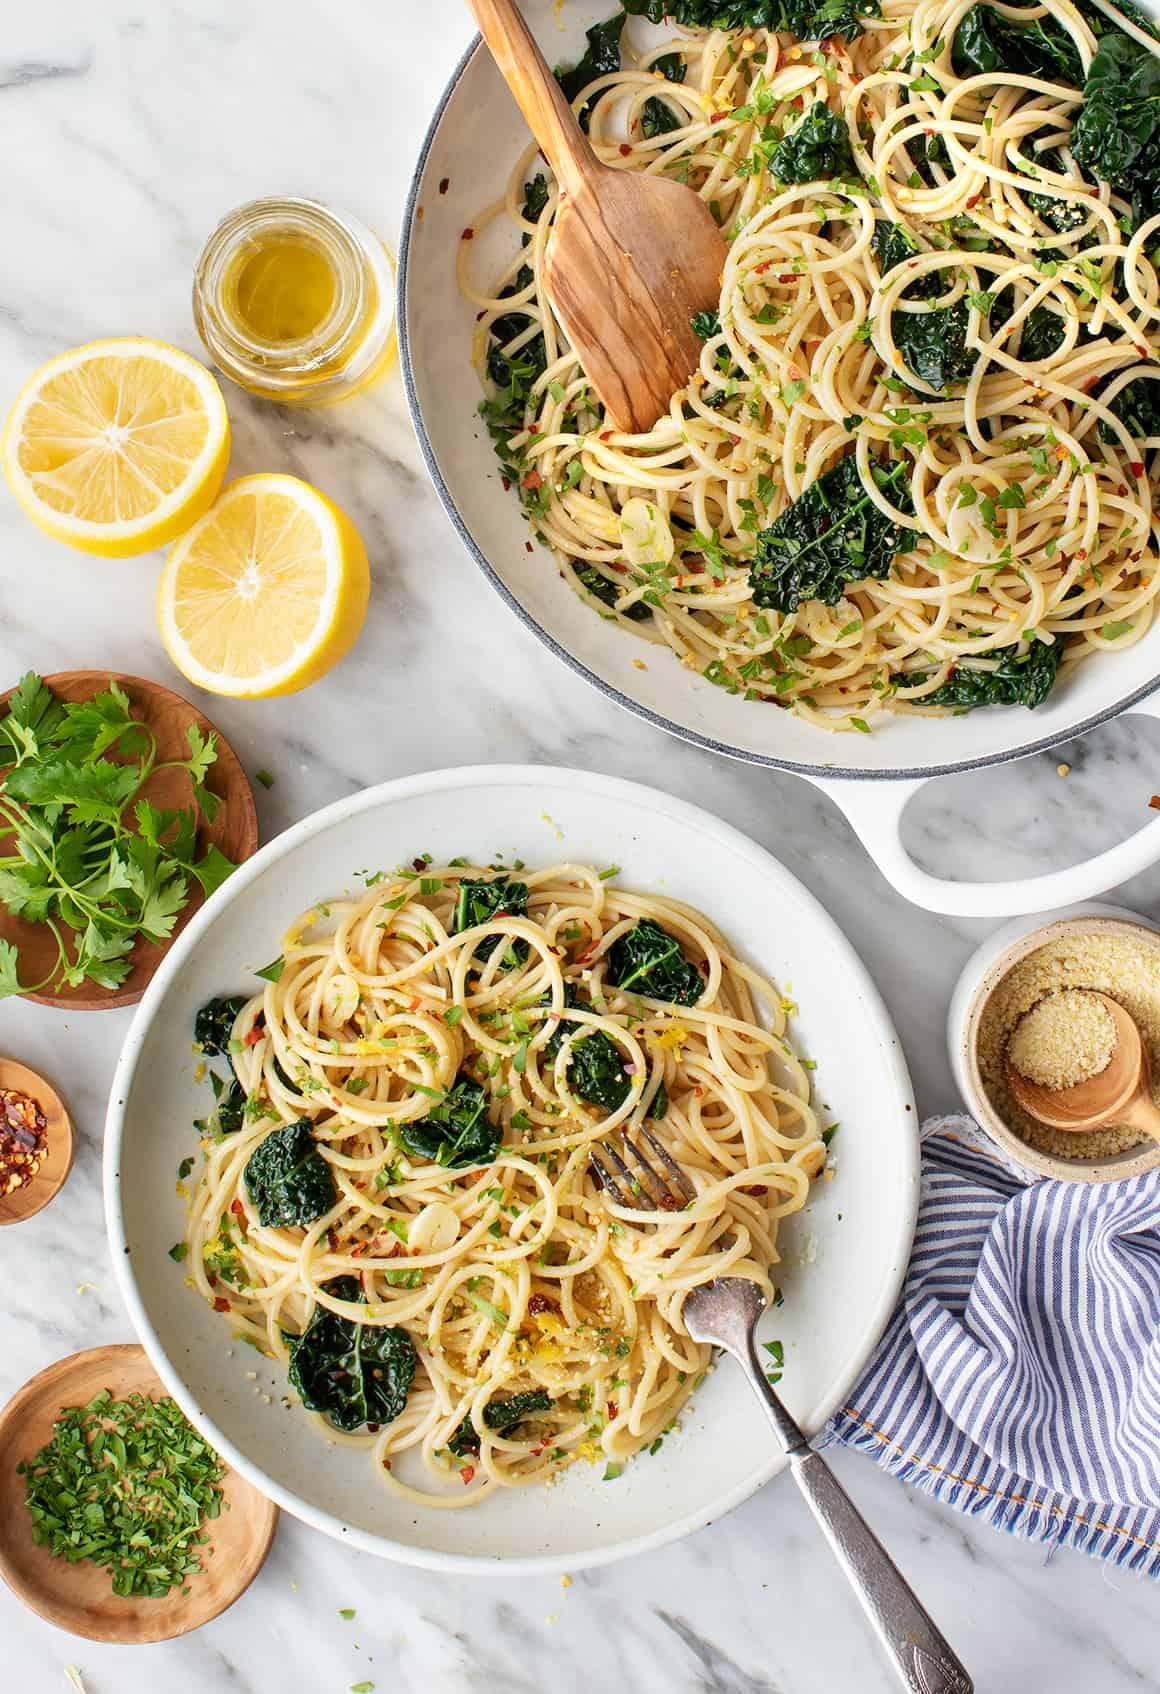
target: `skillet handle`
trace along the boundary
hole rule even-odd
[[[1095,897],[1115,887],[1160,860],[1160,817],[1124,841],[1077,865],[1028,878],[986,883],[960,883],[934,876],[921,869],[906,851],[901,834],[902,818],[911,799],[932,779],[872,782],[810,778],[811,782],[838,804],[883,875],[899,893],[914,904],[940,914],[958,916],[1019,916],[1052,909]],[[1160,718],[1160,693],[1154,693],[1129,708],[1129,712]]]

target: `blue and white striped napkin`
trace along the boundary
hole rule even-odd
[[[972,1515],[1046,1544],[1069,1544],[1125,1568],[1160,1578],[1160,1170],[1103,1186],[1032,1180],[1013,1172],[970,1119],[944,1118],[924,1124],[922,1197],[915,1246],[899,1306],[869,1367],[827,1433],[873,1456],[882,1467]]]

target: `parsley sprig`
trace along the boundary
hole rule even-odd
[[[214,844],[198,855],[199,817],[212,824],[220,803],[205,783],[217,755],[216,738],[191,724],[187,731],[189,754],[186,759],[159,761],[153,731],[133,717],[129,698],[115,681],[88,701],[64,703],[31,671],[14,690],[0,724],[0,903],[14,916],[49,927],[56,940],[57,958],[41,982],[21,984],[15,945],[0,941],[0,996],[77,986],[87,980],[113,990],[126,980],[137,940],[167,940],[190,897],[191,878],[210,895],[235,866]],[[151,777],[166,769],[187,772],[193,803],[186,808],[158,809],[140,793]]]

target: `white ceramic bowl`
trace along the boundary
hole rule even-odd
[[[193,1017],[206,998],[245,987],[299,911],[352,885],[358,872],[406,861],[421,852],[489,858],[500,850],[540,865],[566,858],[619,864],[622,884],[663,891],[704,908],[741,953],[794,993],[799,1049],[816,1060],[819,1095],[840,1124],[835,1180],[817,1184],[809,1207],[783,1232],[785,1303],[767,1318],[767,1334],[785,1341],[785,1399],[807,1429],[818,1430],[855,1381],[890,1316],[909,1255],[917,1201],[918,1157],[914,1104],[899,1041],[874,985],[832,919],[776,861],[745,837],[695,807],[647,788],[580,771],[497,767],[416,775],[349,798],[294,827],[237,871],[183,933],[148,990],[129,1034],[112,1090],[106,1142],[105,1191],[110,1249],[131,1318],[159,1373],[194,1423],[229,1462],[292,1514],[365,1550],[433,1567],[477,1568],[499,1562],[531,1569],[579,1567],[659,1544],[704,1524],[744,1500],[784,1464],[744,1383],[726,1363],[711,1374],[661,1452],[633,1463],[616,1483],[603,1483],[600,1469],[576,1465],[553,1489],[514,1489],[462,1513],[416,1509],[372,1484],[365,1454],[327,1446],[297,1408],[283,1410],[284,1369],[231,1342],[228,1328],[189,1288],[167,1251],[183,1234],[183,1203],[175,1193],[176,1166],[197,1147],[191,1124],[205,1110],[205,1088],[194,1083]]]
[[[1096,930],[1142,935],[1157,946],[1157,969],[1160,973],[1160,928],[1145,916],[1109,904],[1092,902],[1009,923],[990,935],[969,959],[956,984],[948,1010],[947,1032],[950,1063],[967,1109],[1010,1161],[1028,1176],[1092,1183],[1120,1180],[1160,1166],[1160,1143],[1147,1142],[1102,1160],[1067,1159],[1050,1155],[1026,1143],[1009,1128],[992,1106],[984,1088],[977,1057],[977,1040],[983,1010],[991,994],[1017,962],[1052,940]]]
[[[1086,863],[1040,876],[990,884],[941,880],[916,865],[904,846],[900,820],[909,800],[928,778],[943,772],[977,770],[1072,739],[1122,711],[1160,715],[1160,698],[1146,699],[1160,676],[1160,621],[1135,647],[1087,662],[1040,709],[996,708],[938,720],[903,716],[880,723],[872,735],[833,735],[790,714],[731,696],[680,664],[674,654],[610,626],[569,589],[543,546],[528,547],[528,527],[517,499],[501,487],[500,467],[476,409],[480,393],[471,361],[476,314],[457,287],[456,264],[462,237],[503,194],[510,171],[529,142],[528,132],[487,51],[478,45],[464,56],[437,108],[421,152],[406,212],[400,253],[398,319],[403,376],[415,429],[433,482],[461,540],[509,607],[555,654],[606,695],[646,719],[709,751],[798,773],[823,789],[841,806],[882,872],[905,897],[932,910],[971,915],[1024,914],[1092,897],[1134,876],[1160,855],[1160,820]],[[558,0],[522,0],[522,7],[551,62],[574,63],[587,26],[608,16],[610,0],[572,0],[562,11]],[[507,233],[506,259],[517,241],[501,222],[475,232],[468,257],[481,280],[496,266],[496,240]]]

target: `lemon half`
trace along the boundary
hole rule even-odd
[[[225,402],[216,380],[203,365],[177,348],[141,337],[99,341],[66,352],[41,367],[25,384],[9,413],[0,447],[5,475],[18,503],[38,527],[56,539],[93,554],[112,557],[143,553],[168,542],[190,526],[211,504],[221,485],[229,455],[230,433]]]
[[[245,476],[227,486],[211,509],[171,549],[159,586],[158,611],[162,640],[171,659],[186,678],[206,690],[235,697],[264,697],[293,693],[316,681],[346,654],[362,630],[369,598],[370,576],[366,550],[354,525],[338,507],[304,481],[286,474]]]

